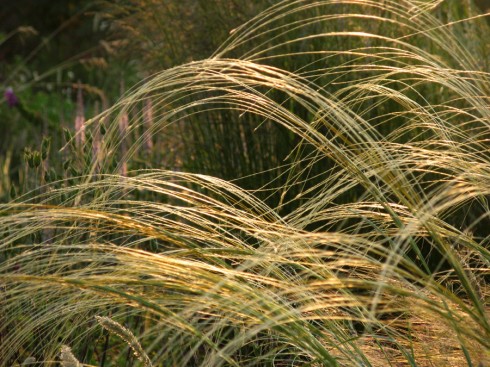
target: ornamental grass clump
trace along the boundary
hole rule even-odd
[[[63,181],[1,206],[0,325],[0,360],[11,365],[30,356],[54,365],[62,345],[69,346],[77,364],[131,366],[133,353],[146,366],[484,366],[489,363],[490,320],[488,303],[490,159],[487,148],[490,134],[489,75],[484,65],[487,44],[470,30],[488,26],[472,7],[439,1],[294,0],[280,2],[238,28],[212,57],[164,70],[133,89],[113,107],[85,124],[88,131],[103,120],[106,128],[97,154],[71,187]],[[182,129],[179,171],[153,161],[150,169],[139,169],[138,153],[175,125]],[[119,129],[120,120],[127,117],[124,144]],[[152,123],[144,122],[151,103]]]

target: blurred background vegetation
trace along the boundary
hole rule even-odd
[[[19,101],[15,106],[10,106],[5,98],[0,105],[0,135],[6,137],[0,143],[0,162],[2,173],[0,188],[0,200],[6,201],[12,191],[23,191],[36,186],[35,182],[29,184],[24,159],[24,149],[40,149],[42,139],[48,135],[51,139],[51,151],[56,153],[65,142],[63,138],[63,128],[73,131],[77,105],[77,90],[83,89],[83,113],[87,119],[119,99],[126,89],[157,71],[193,60],[198,60],[210,56],[227,37],[230,31],[272,3],[268,0],[240,1],[210,0],[161,1],[141,0],[137,1],[73,0],[44,0],[34,1],[21,0],[13,2],[2,2],[0,9],[0,82],[4,93],[10,87]],[[59,171],[64,157],[57,157],[52,163]]]

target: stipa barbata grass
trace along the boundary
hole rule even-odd
[[[105,329],[109,332],[116,335],[122,339],[126,342],[133,352],[136,358],[142,362],[145,367],[151,367],[152,364],[150,359],[132,332],[117,322],[108,317],[102,316],[96,316],[97,322]]]
[[[66,345],[62,345],[60,354],[60,358],[61,366],[64,367],[82,367],[82,365],[73,354],[70,347]]]
[[[139,341],[155,364],[209,366],[336,365],[327,359],[331,354],[339,366],[447,366],[478,365],[489,349],[488,288],[486,281],[489,267],[488,236],[490,161],[488,154],[488,73],[479,72],[459,39],[424,12],[412,19],[411,1],[331,1],[287,1],[235,33],[218,57],[163,71],[106,115],[108,127],[99,164],[79,184],[46,191],[38,198],[1,206],[0,228],[5,236],[0,248],[7,261],[0,263],[0,280],[6,284],[1,306],[12,311],[1,325],[0,359],[13,360],[18,349],[28,350],[46,335],[36,331],[46,324],[52,339],[78,337],[70,325],[78,314],[77,326],[103,312],[115,318],[142,316]],[[125,113],[133,118],[127,132],[136,135],[142,126],[141,104],[152,97],[155,122],[151,127],[151,137],[169,125],[195,117],[199,127],[214,119],[225,129],[249,116],[279,125],[301,143],[291,169],[283,168],[276,192],[301,191],[284,197],[285,205],[222,179],[210,166],[194,175],[186,171],[138,170],[124,177],[114,174],[140,150],[145,140],[134,141],[115,169],[109,157],[122,146],[119,122]],[[219,157],[257,156],[273,165],[280,161],[254,144],[243,147],[241,136],[251,136],[244,127],[233,154],[223,154]],[[340,3],[350,7],[348,16],[330,16]],[[213,153],[219,140],[199,131]],[[39,239],[38,232],[48,227],[55,232],[50,241]],[[127,330],[108,323],[115,333],[128,342]],[[209,161],[222,168],[224,160],[210,156]],[[341,21],[349,31],[335,31]],[[111,363],[122,357],[112,350]],[[233,165],[234,178],[243,174]],[[230,136],[228,130],[215,136]],[[268,185],[262,192],[275,191]],[[40,306],[49,304],[49,312]]]
[[[36,360],[35,358],[31,356],[32,357],[27,357],[24,361],[21,366],[29,366],[34,365],[36,364]]]

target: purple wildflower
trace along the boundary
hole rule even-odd
[[[19,104],[19,101],[17,97],[14,93],[12,88],[10,87],[9,87],[5,90],[4,95],[5,99],[9,107],[11,107],[11,108]]]

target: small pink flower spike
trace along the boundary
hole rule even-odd
[[[85,129],[84,122],[85,124],[84,109],[83,102],[82,87],[80,81],[78,83],[77,97],[76,110],[75,127],[76,141],[77,148],[81,148],[85,141]]]
[[[151,132],[151,128],[153,124],[153,108],[152,103],[150,99],[147,99],[144,106],[144,122],[145,128],[147,131],[149,133]],[[148,137],[145,142],[146,148],[149,153],[153,150],[153,143],[151,134],[149,134],[148,133]]]

